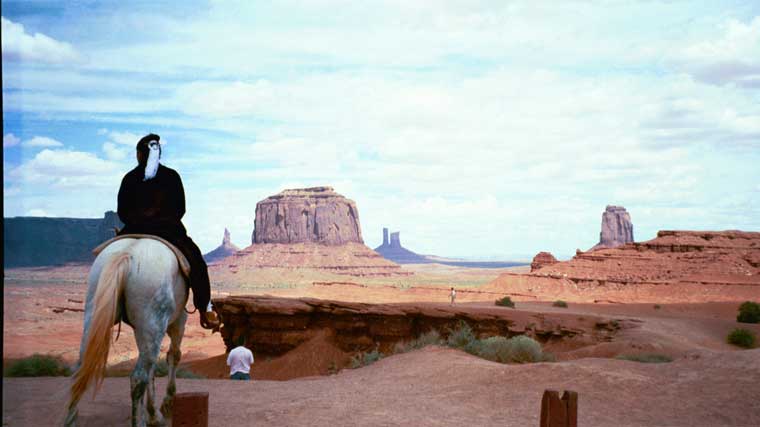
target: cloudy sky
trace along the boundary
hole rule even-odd
[[[134,144],[144,133],[157,132],[165,143],[163,162],[183,176],[188,203],[184,224],[204,252],[220,244],[224,227],[230,228],[234,244],[249,246],[256,202],[286,188],[328,185],[357,202],[365,241],[372,248],[380,243],[382,226],[401,231],[403,245],[420,253],[487,259],[525,259],[544,249],[563,259],[596,243],[605,204],[624,205],[631,214],[636,240],[651,240],[659,229],[760,230],[760,1],[389,1],[361,2],[336,0],[167,2],[37,1],[2,1],[3,184],[5,216],[102,217],[103,211],[115,209],[120,178],[134,166]]]

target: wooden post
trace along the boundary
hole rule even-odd
[[[191,393],[179,393],[175,395],[174,400],[172,414],[172,427],[208,427],[208,404],[209,396],[208,392],[193,392]]]
[[[540,420],[540,427],[577,427],[577,393],[573,391],[565,391],[560,399],[558,392],[554,390],[545,390],[542,400]]]

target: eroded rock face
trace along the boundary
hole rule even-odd
[[[330,187],[314,187],[310,188],[285,190],[256,204],[255,227],[252,238],[253,244],[270,243],[316,243],[330,245],[339,245],[347,243],[363,243],[356,203],[337,193]]]
[[[342,275],[362,277],[369,276],[404,276],[413,275],[410,271],[402,270],[400,266],[384,258],[364,245],[357,243],[348,243],[341,245],[326,245],[315,243],[294,243],[290,244],[254,244],[215,263],[209,270],[214,279],[227,283],[237,283],[243,285],[249,281],[250,275],[260,274],[260,269],[273,268],[304,269],[327,272]]]
[[[600,242],[590,250],[594,250],[604,248],[612,248],[620,246],[624,244],[633,242],[633,226],[629,214],[624,207],[608,205],[602,216],[602,222],[600,236]]]
[[[551,253],[542,251],[537,254],[533,259],[531,265],[531,272],[535,271],[545,266],[554,264],[558,262],[557,260]]]
[[[517,293],[531,293],[543,299],[559,299],[589,302],[607,300],[619,302],[693,302],[757,300],[760,295],[760,233],[736,231],[667,231],[658,232],[657,238],[648,241],[631,243],[614,248],[578,253],[572,260],[549,265],[528,274],[505,273],[481,289],[493,292],[506,290]]]
[[[620,327],[620,322],[596,316],[536,313],[499,308],[454,308],[407,304],[365,304],[303,298],[295,299],[260,296],[232,296],[213,300],[213,303],[223,322],[221,333],[228,350],[234,348],[238,337],[245,336],[249,345],[259,354],[278,355],[283,354],[306,342],[317,333],[327,330],[338,348],[346,352],[368,351],[377,348],[383,352],[391,352],[396,343],[408,341],[432,329],[438,330],[444,338],[463,321],[467,322],[478,337],[528,335],[544,343],[567,340],[570,347],[587,345],[610,340]]]
[[[207,263],[215,262],[227,257],[241,250],[231,242],[231,237],[229,232],[225,227],[224,233],[223,240],[221,245],[203,256]]]

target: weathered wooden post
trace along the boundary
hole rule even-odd
[[[175,395],[174,400],[172,414],[172,427],[208,427],[208,401],[209,396],[208,392],[191,392],[189,393],[179,393]]]
[[[560,399],[558,392],[554,390],[545,390],[542,400],[540,422],[540,427],[577,427],[577,393],[573,391],[565,391]]]

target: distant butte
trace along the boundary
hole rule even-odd
[[[531,272],[538,270],[545,266],[554,264],[558,262],[558,261],[551,253],[547,252],[539,252],[533,259],[531,265]]]
[[[388,228],[383,228],[383,244],[373,250],[387,259],[400,264],[408,264],[431,263],[432,261],[426,257],[415,253],[403,247],[400,242],[400,232],[396,232],[390,233],[390,242],[388,238]]]
[[[237,245],[232,244],[229,231],[225,227],[224,233],[223,240],[221,245],[210,252],[204,255],[204,259],[205,259],[207,263],[211,263],[220,260],[237,252],[241,249],[236,246]]]
[[[252,245],[217,262],[211,270],[217,280],[236,283],[246,281],[249,274],[256,274],[253,270],[263,268],[302,268],[349,276],[392,276],[411,275],[411,272],[402,270],[399,265],[382,257],[363,244],[358,211],[355,202],[337,193],[329,186],[298,189],[288,189],[269,197],[257,203],[254,221],[255,226],[252,236]]]
[[[355,202],[335,192],[332,187],[322,187],[285,190],[257,203],[255,218],[255,226],[252,238],[253,244],[268,243],[318,243],[328,245],[339,245],[350,242],[363,244],[359,222],[358,210]]]
[[[624,207],[619,206],[607,205],[605,211],[602,216],[602,221],[600,235],[600,240],[590,251],[606,248],[614,248],[634,241],[633,234],[633,227],[630,216]]]

